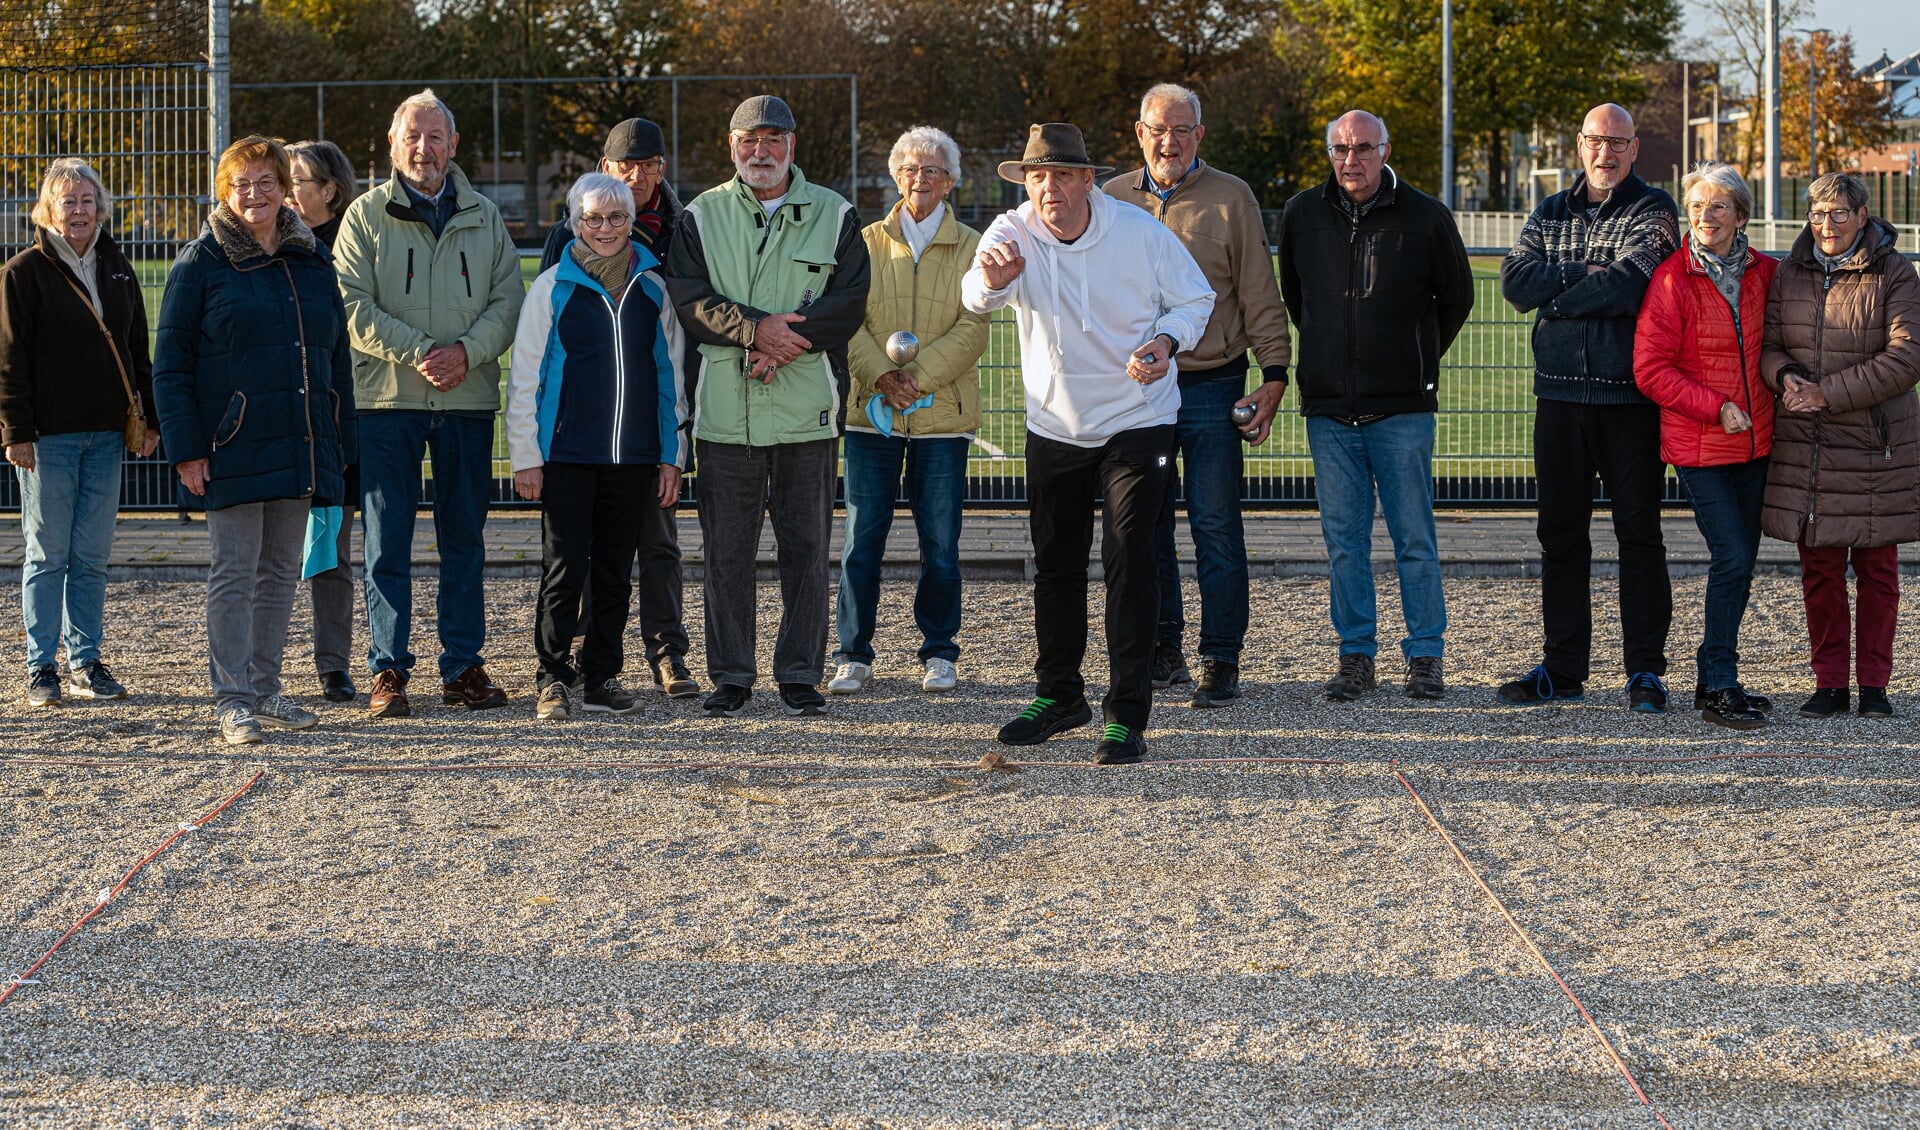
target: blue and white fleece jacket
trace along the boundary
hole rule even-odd
[[[505,415],[509,455],[515,472],[543,466],[548,462],[594,464],[667,464],[685,470],[689,448],[690,413],[682,363],[686,343],[653,253],[638,243],[631,277],[619,303],[568,254],[536,278],[523,305],[512,351]]]

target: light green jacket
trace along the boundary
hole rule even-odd
[[[699,195],[686,206],[668,253],[667,277],[681,321],[699,350],[693,433],[698,439],[720,443],[764,446],[832,439],[839,434],[847,389],[846,349],[864,313],[868,283],[868,256],[853,206],[835,192],[810,183],[794,166],[787,196],[771,216],[739,177]],[[747,376],[744,363],[759,321],[768,314],[798,312],[805,320],[791,327],[812,346],[765,383]]]
[[[350,203],[332,250],[348,316],[357,410],[497,411],[501,405],[499,357],[510,348],[523,297],[519,256],[494,203],[475,191],[459,167],[449,166],[448,183],[455,195],[455,210],[437,239],[423,220],[414,217],[411,200],[397,175]],[[465,381],[445,393],[433,387],[415,367],[431,348],[457,342],[465,347],[469,368]]]

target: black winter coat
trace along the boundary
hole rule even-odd
[[[48,241],[59,237],[41,229],[35,245],[22,251],[0,268],[0,440],[7,444],[30,443],[42,436],[87,432],[121,432],[128,402],[121,375],[90,305],[73,287],[85,287]],[[103,233],[97,235],[96,273],[105,324],[143,406],[149,425],[155,424],[146,310],[137,275],[112,238]]]
[[[280,211],[280,247],[269,256],[222,204],[202,236],[184,248],[171,271],[161,309],[154,364],[154,389],[163,441],[172,464],[210,459],[205,507],[210,511],[253,502],[306,498],[321,506],[345,503],[343,468],[357,458],[351,363],[344,306],[330,258],[289,207]]]
[[[1356,225],[1341,206],[1339,186],[1332,176],[1319,188],[1300,193],[1287,202],[1280,225],[1279,252],[1282,296],[1299,330],[1297,378],[1303,414],[1353,417],[1436,411],[1440,359],[1463,327],[1474,302],[1471,266],[1450,212],[1436,199],[1403,183],[1387,168],[1383,195]]]

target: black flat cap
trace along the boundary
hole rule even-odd
[[[603,158],[612,161],[632,161],[649,159],[663,155],[665,149],[664,137],[660,126],[649,120],[641,118],[630,118],[620,122],[609,132],[603,147]]]

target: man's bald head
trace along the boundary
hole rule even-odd
[[[1349,198],[1357,202],[1371,199],[1378,190],[1390,151],[1388,134],[1385,124],[1376,116],[1364,110],[1352,110],[1329,124],[1327,131],[1328,149],[1336,181]]]
[[[1638,144],[1633,117],[1624,107],[1609,103],[1593,107],[1583,120],[1578,148],[1585,176],[1587,195],[1590,201],[1601,202],[1630,175],[1638,153]]]

